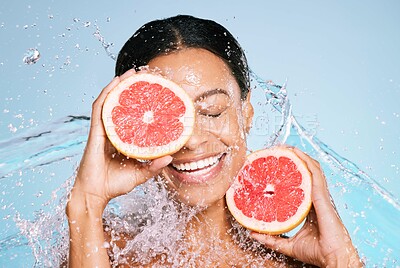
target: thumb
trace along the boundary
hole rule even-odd
[[[290,239],[283,237],[264,234],[253,232],[251,232],[250,236],[270,249],[283,254],[287,256],[293,256],[292,249],[293,244]]]
[[[161,169],[167,166],[173,159],[170,155],[166,155],[166,156],[151,160],[150,163],[144,164],[144,168],[142,168],[142,173],[139,178],[136,179],[137,183],[137,185],[143,183],[152,177],[153,177],[159,173]]]
[[[165,167],[174,159],[169,155],[167,155],[153,160],[152,160],[151,164],[150,164],[148,169],[152,172],[156,172]]]
[[[110,199],[115,197],[121,195],[125,194],[131,191],[137,186],[145,182],[159,173],[162,168],[169,164],[172,160],[172,156],[165,156],[154,160],[149,163],[140,163],[133,159],[129,159],[124,158],[120,161],[115,162],[116,167],[117,171],[112,178],[108,180],[113,183],[108,183],[108,190],[107,192]]]

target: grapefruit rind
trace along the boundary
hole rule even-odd
[[[114,147],[121,153],[128,157],[143,160],[149,160],[172,154],[180,150],[188,140],[192,133],[195,120],[195,110],[194,105],[189,95],[178,85],[172,81],[165,78],[159,75],[148,73],[135,73],[135,74],[126,78],[122,81],[114,88],[109,92],[104,102],[102,110],[102,120],[107,136]],[[178,119],[183,125],[183,131],[179,138],[165,145],[155,146],[141,147],[126,143],[120,140],[116,132],[114,123],[113,123],[111,115],[114,107],[119,105],[119,97],[121,93],[135,83],[141,81],[159,84],[164,87],[169,89],[183,101],[185,106],[185,114]]]
[[[272,147],[274,148],[265,149],[253,152],[247,158],[244,167],[261,157],[273,156],[278,158],[282,156],[290,158],[296,165],[298,170],[302,175],[302,182],[300,186],[304,192],[304,200],[298,208],[296,213],[284,222],[272,221],[274,222],[266,222],[246,216],[240,209],[238,209],[234,201],[235,190],[242,188],[237,176],[226,194],[226,199],[228,208],[235,219],[242,225],[248,229],[261,233],[272,235],[279,235],[290,231],[297,227],[305,219],[309,212],[312,204],[311,195],[312,179],[311,174],[303,160],[300,159],[290,148],[284,147]]]

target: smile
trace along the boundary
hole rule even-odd
[[[204,183],[213,180],[214,177],[218,175],[222,167],[223,160],[226,153],[221,153],[221,154],[209,157],[195,161],[191,161],[183,163],[170,163],[170,168],[172,177],[177,180],[181,183],[186,183],[195,184]]]
[[[179,171],[194,171],[196,170],[205,168],[210,167],[216,164],[220,159],[222,155],[222,154],[219,155],[210,157],[196,161],[178,164],[172,164],[173,167]]]

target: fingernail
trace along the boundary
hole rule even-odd
[[[172,162],[173,158],[172,156],[168,155],[164,157],[166,157],[166,162],[168,162],[168,164]]]

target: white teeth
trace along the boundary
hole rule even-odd
[[[208,165],[206,163],[209,161],[205,162],[204,160],[199,160],[197,164],[198,169],[199,168],[202,168],[206,166]]]
[[[197,168],[197,164],[193,162],[189,164],[190,168],[190,170],[196,169]]]
[[[178,170],[187,170],[187,171],[199,169],[213,165],[218,162],[218,161],[221,156],[221,155],[217,156],[211,157],[208,158],[193,162],[178,164],[172,164],[174,168],[175,168]]]

